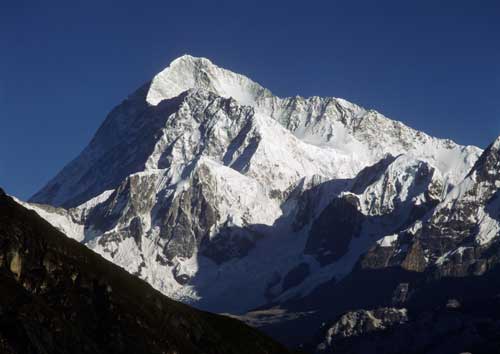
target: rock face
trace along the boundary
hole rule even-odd
[[[319,352],[327,351],[329,348],[333,347],[335,342],[340,342],[349,338],[370,334],[374,332],[387,330],[395,326],[405,324],[408,320],[407,309],[385,308],[380,308],[373,310],[361,310],[349,312],[341,316],[327,331],[325,341],[319,344],[317,348]]]
[[[27,210],[1,192],[0,197],[0,337],[0,352],[8,354],[35,353],[221,353],[287,353],[283,348],[255,330],[233,319],[201,312],[167,298],[141,280],[131,275],[60,233],[32,211]]]
[[[441,353],[445,354],[460,353],[498,353],[500,341],[499,306],[498,299],[491,299],[484,304],[472,303],[463,308],[459,306],[444,306],[408,316],[406,309],[395,309],[387,308],[370,311],[363,310],[347,313],[326,330],[323,342],[311,350],[317,353],[358,353],[368,354]]]

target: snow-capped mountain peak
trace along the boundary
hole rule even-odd
[[[303,97],[280,98],[246,77],[218,67],[207,59],[185,55],[177,59],[112,111],[85,150],[30,200],[63,208],[54,209],[38,205],[28,205],[68,234],[172,297],[216,311],[243,311],[274,299],[281,299],[306,292],[335,275],[341,277],[349,272],[362,252],[381,237],[394,233],[434,207],[472,168],[481,152],[480,148],[459,145],[449,140],[435,138],[379,114],[339,98]],[[327,230],[345,230],[334,237]],[[252,279],[240,277],[243,272]]]
[[[226,98],[232,97],[240,104],[244,105],[257,106],[257,102],[265,97],[272,97],[271,92],[246,77],[218,67],[209,60],[205,58],[194,57],[189,55],[184,55],[171,62],[169,66],[155,76],[151,82],[147,95],[146,100],[149,104],[156,105],[163,100],[173,98],[190,89],[197,88],[201,88],[206,89]]]

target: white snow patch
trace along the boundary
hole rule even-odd
[[[393,234],[393,235],[384,236],[383,238],[377,241],[377,244],[382,247],[392,247],[396,242],[398,238],[398,236],[397,234]]]

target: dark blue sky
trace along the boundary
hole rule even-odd
[[[451,138],[462,144],[473,144],[484,147],[500,133],[500,2],[484,0],[472,1],[399,1],[175,1],[25,1],[2,1],[0,9],[0,185],[10,193],[23,198],[29,197],[84,148],[110,109],[176,57],[185,53],[209,58],[218,65],[249,76],[280,96],[313,95],[342,97],[366,107],[376,109],[388,116],[436,136]]]

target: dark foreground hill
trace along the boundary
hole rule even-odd
[[[77,242],[66,237],[35,213],[22,207],[0,189],[0,353],[11,354],[37,353],[44,354],[75,353],[165,353],[286,353],[285,349],[257,331],[236,320],[196,310],[165,297],[146,283],[99,256]]]

